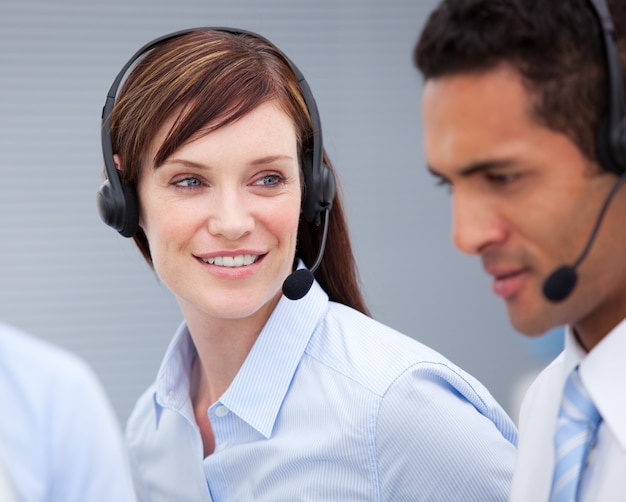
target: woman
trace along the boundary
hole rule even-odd
[[[314,100],[300,72],[275,46],[258,35],[226,28],[204,28],[167,35],[141,48],[116,77],[103,112],[103,148],[108,179],[99,194],[102,219],[126,236],[132,235],[147,261],[176,297],[185,319],[169,346],[155,382],[139,400],[127,424],[127,437],[139,500],[506,500],[514,461],[516,434],[514,425],[481,384],[434,351],[370,319],[361,294],[340,197],[334,190],[334,169],[322,159],[321,131]],[[134,64],[118,96],[116,89]]]

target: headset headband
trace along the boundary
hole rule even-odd
[[[129,69],[142,57],[161,43],[195,31],[216,31],[240,35],[246,35],[266,42],[275,47],[268,39],[250,31],[225,27],[199,27],[178,31],[158,37],[142,46],[125,64],[115,78],[107,94],[102,112],[101,137],[103,155],[107,180],[99,190],[97,199],[99,211],[103,221],[126,237],[134,235],[138,228],[138,203],[135,188],[123,183],[115,166],[113,148],[111,140],[111,116],[120,86]],[[306,158],[302,159],[306,190],[303,202],[303,215],[307,221],[314,222],[319,225],[321,213],[330,208],[335,194],[335,181],[333,173],[323,162],[323,147],[321,123],[317,106],[311,90],[302,73],[288,57],[279,51],[290,66],[296,77],[311,120],[312,128],[312,146],[311,159]]]

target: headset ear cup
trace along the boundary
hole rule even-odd
[[[624,172],[624,168],[620,166],[619,160],[620,156],[618,151],[619,145],[613,144],[611,135],[610,122],[608,117],[604,117],[601,121],[598,129],[598,133],[596,141],[596,152],[599,162],[604,169],[619,175]]]
[[[96,201],[99,214],[103,222],[109,226],[115,228],[117,227],[116,218],[117,211],[115,207],[115,199],[113,195],[111,186],[108,180],[105,180],[102,184],[97,193]]]
[[[316,172],[311,168],[312,160],[304,158],[303,161],[303,168],[305,175],[305,191],[303,205],[303,214],[306,221],[313,222],[318,226],[321,221],[321,214],[326,208],[330,209],[336,193],[336,180],[333,172],[329,166],[322,164],[320,169]]]
[[[617,170],[619,175],[626,172],[626,117],[623,117],[617,129],[614,133],[613,142],[613,148],[615,152],[614,156]]]
[[[302,159],[302,169],[304,176],[304,195],[302,203],[302,211],[304,219],[309,222],[315,222],[317,213],[316,207],[319,193],[317,190],[317,181],[313,171],[313,163],[311,155],[304,155]]]
[[[322,165],[321,202],[321,209],[328,207],[329,209],[332,208],[332,204],[335,197],[336,191],[336,179],[334,174],[331,168],[328,165],[324,164]]]
[[[119,232],[125,237],[131,237],[135,234],[139,227],[139,205],[136,191],[133,187],[122,181],[122,187],[125,204],[125,209],[124,226]]]
[[[122,182],[122,193],[113,189],[108,179],[101,186],[97,194],[97,203],[98,211],[102,220],[108,225],[115,229],[125,237],[130,237],[135,234],[138,228],[139,215],[137,198],[135,190],[127,184]]]

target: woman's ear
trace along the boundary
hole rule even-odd
[[[115,154],[113,155],[115,167],[119,172],[121,169],[121,167],[120,158],[118,154]]]

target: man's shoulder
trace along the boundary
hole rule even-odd
[[[527,405],[538,400],[542,401],[548,397],[547,395],[558,389],[559,382],[562,381],[564,357],[564,353],[562,352],[544,368],[539,372],[528,388],[523,402]]]

